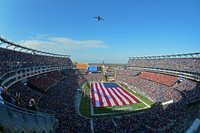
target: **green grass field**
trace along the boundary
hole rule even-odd
[[[90,117],[91,116],[90,107],[89,90],[90,92],[89,83],[84,83],[82,87],[82,88],[85,92],[85,96],[83,93],[81,100],[79,111],[83,116]]]
[[[89,83],[84,83],[86,84],[83,84],[82,88],[85,93],[85,95],[83,94],[82,96],[79,110],[82,115],[86,117],[102,117],[106,116],[107,117],[115,115],[128,114],[133,114],[139,112],[140,112],[153,106],[154,104],[154,102],[149,99],[141,94],[137,92],[131,91],[129,88],[128,90],[128,86],[125,85],[120,83],[121,84],[117,83],[120,85],[139,99],[140,99],[140,103],[136,104],[128,105],[119,106],[107,107],[102,108],[98,107],[92,107],[92,109],[91,110],[90,99],[89,92],[90,94],[90,88]]]

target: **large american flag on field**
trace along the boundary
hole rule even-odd
[[[124,105],[140,103],[138,99],[116,83],[91,83],[90,86],[90,96],[92,100],[93,107],[98,107],[115,106],[119,106]]]

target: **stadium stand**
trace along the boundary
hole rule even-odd
[[[71,60],[68,58],[55,57],[40,55],[36,55],[28,53],[25,53],[17,51],[10,50],[8,49],[0,48],[1,58],[0,56],[1,60],[0,65],[1,71],[0,75],[3,75],[4,73],[18,69],[30,67],[37,66],[41,66],[56,65],[65,65],[63,64],[69,65],[71,64]]]
[[[146,67],[157,68],[169,69],[176,70],[184,71],[195,72],[200,73],[200,59],[198,58],[172,58],[156,59],[132,59],[130,58],[128,62],[129,65],[132,66]]]
[[[32,88],[35,88],[40,90],[41,91],[46,92],[48,88],[52,85],[56,83],[56,81],[59,81],[65,77],[65,75],[60,72],[51,72],[41,75],[39,75],[35,77],[30,77],[32,78],[28,79],[28,86],[32,86]],[[53,76],[53,80],[52,78]]]
[[[157,73],[147,72],[142,72],[139,76],[142,78],[153,81],[157,82],[164,85],[169,86],[173,85],[178,79],[177,77],[168,75],[161,74]]]
[[[143,94],[156,102],[156,104],[151,108],[142,112],[133,114],[108,117],[102,118],[98,117],[92,118],[86,118],[80,115],[76,104],[77,94],[82,84],[89,81],[101,81],[104,77],[102,73],[87,74],[83,71],[69,68],[73,65],[70,57],[58,56],[54,54],[46,53],[43,55],[37,54],[40,52],[32,53],[27,53],[11,50],[4,48],[0,48],[1,57],[0,58],[0,67],[1,85],[3,89],[0,94],[0,109],[1,113],[0,118],[0,132],[54,132],[58,133],[63,132],[92,132],[91,127],[91,119],[93,122],[93,128],[94,132],[140,132],[185,132],[199,114],[199,106],[195,104],[200,97],[200,81],[188,79],[181,77],[176,73],[171,76],[167,73],[157,73],[154,71],[134,70],[135,66],[143,68],[149,67],[167,69],[171,69],[179,71],[183,71],[199,73],[199,58],[167,58],[153,59],[155,58],[145,59],[129,58],[128,65],[132,70],[117,70],[117,81],[120,81],[129,85],[129,87]],[[29,103],[30,99],[34,99],[36,108],[36,111],[30,110]],[[169,100],[173,100],[173,103],[166,105],[162,105],[161,103]],[[2,42],[9,43],[12,43],[5,40]],[[55,64],[59,66],[53,67],[51,66]],[[69,67],[61,67],[64,65]],[[30,51],[34,52],[31,48]]]
[[[186,96],[188,100],[188,102],[190,102],[198,100],[200,97],[200,86],[199,82],[197,82],[185,79],[186,80],[181,81],[176,87],[176,89],[177,89],[184,93]]]
[[[91,81],[101,82],[103,80],[104,76],[102,73],[91,73],[93,74],[89,74],[85,75],[86,80]]]
[[[48,109],[56,112],[56,117],[58,118],[59,122],[59,127],[56,132],[90,132],[90,120],[79,115],[75,109],[75,103],[74,103],[77,90],[77,89],[83,82],[81,78],[79,75],[75,75],[76,71],[72,76],[67,77],[61,80],[60,83],[55,85],[50,88],[46,94],[42,96],[39,103],[39,107],[43,108],[44,109]]]
[[[176,132],[180,132],[184,130],[180,128],[176,128],[178,127],[182,124],[189,121],[189,122],[194,119],[197,114],[198,110],[193,106],[193,107],[184,106],[183,104],[177,103],[175,104],[174,104],[164,108],[160,105],[158,105],[151,109],[144,112],[133,115],[117,117],[109,118],[97,118],[92,120],[94,120],[95,132],[99,132],[103,130],[105,132],[172,132],[170,131]]]
[[[58,122],[55,116],[52,112],[45,112],[47,111],[37,107],[39,100],[44,93],[38,92],[30,88],[25,85],[27,78],[30,77],[47,72],[55,71],[64,68],[63,66],[71,67],[72,61],[66,56],[49,53],[39,51],[23,47],[15,44],[4,39],[0,37],[0,41],[8,45],[9,46],[13,46],[32,51],[32,53],[23,52],[19,51],[12,50],[5,48],[0,48],[1,57],[0,58],[0,83],[2,87],[0,95],[1,95],[1,100],[0,109],[1,113],[0,120],[0,132],[54,132],[58,126]],[[48,74],[48,76],[55,76],[55,78],[62,78],[60,73],[52,74],[53,72]],[[44,88],[41,83],[42,82],[38,82],[40,87],[45,90],[47,86],[49,87],[50,82],[46,82],[48,84],[44,84]]]
[[[155,82],[141,78],[140,77],[140,76],[133,77],[131,76],[126,76],[128,75],[122,76],[121,74],[120,78],[118,75],[118,80],[120,80],[124,82],[129,84],[129,86],[130,86],[139,92],[143,94],[153,100],[159,102],[168,101],[172,99],[176,100],[176,101],[181,99],[182,97],[179,93],[179,92],[173,89],[172,88],[165,85],[160,84],[157,82]]]

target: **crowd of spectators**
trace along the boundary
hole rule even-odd
[[[173,89],[172,88],[162,84],[141,78],[140,77],[140,76],[133,77],[131,76],[125,76],[120,75],[122,76],[118,76],[118,80],[126,83],[132,88],[137,91],[148,97],[154,101],[159,102],[164,102],[166,101],[173,100],[177,101],[181,99],[182,97],[182,95],[177,91]]]
[[[75,100],[77,91],[82,83],[83,80],[81,79],[80,75],[76,74],[77,72],[73,73],[75,74],[70,73],[74,76],[69,76],[61,80],[60,83],[57,84],[51,87],[40,100],[39,104],[39,108],[40,107],[44,109],[48,109],[54,111],[56,114],[57,119],[58,117],[59,123],[59,127],[56,132],[60,133],[61,132],[87,132],[89,133],[91,131],[90,128],[90,119],[85,118],[79,115],[76,110],[75,107],[76,105]]]
[[[187,98],[186,99],[191,102],[200,99],[200,86],[199,82],[190,80],[188,79],[180,78],[173,76],[155,73],[149,72],[142,72],[136,76],[132,76],[131,74],[124,73],[118,74],[117,78],[118,80],[128,84],[130,87],[139,92],[143,94],[153,100],[157,102],[162,102],[171,100],[178,101],[183,98]],[[128,70],[131,71],[135,71],[133,70]],[[138,72],[137,70],[136,73]]]
[[[55,72],[51,72],[44,74],[32,77],[28,79],[28,85],[34,87],[35,89],[39,89],[41,91],[46,92],[50,86],[56,83],[56,82],[61,80],[62,79],[66,77],[67,76],[62,73],[57,71]]]
[[[28,109],[28,111],[32,110],[33,111],[37,111],[37,106],[35,101],[33,97],[29,98],[31,99],[26,99],[26,97],[23,97],[24,95],[25,93],[26,95],[29,94],[28,92],[29,91],[25,90],[27,92],[24,92],[26,93],[22,92],[22,99],[21,97],[21,93],[20,92],[16,92],[16,90],[13,91],[14,90],[10,91],[12,90],[6,90],[1,87],[0,88],[0,104],[6,104],[10,106],[11,104],[14,107],[20,107],[20,109],[24,108]],[[36,96],[37,98],[37,95],[33,95]],[[25,88],[24,86],[23,88]],[[15,93],[13,92],[15,91]],[[29,96],[31,95],[27,95]]]
[[[101,73],[90,73],[92,74],[88,74],[84,76],[88,81],[101,82],[103,79],[104,81],[104,75]]]
[[[178,79],[179,78],[174,76],[162,74],[149,72],[141,72],[143,73],[139,74],[139,77],[149,80],[156,82],[157,82],[164,85],[169,86],[173,85]]]
[[[172,58],[156,59],[132,59],[130,58],[127,65],[132,66],[146,67],[159,68],[167,69],[178,70],[182,71],[195,72],[200,73],[200,58]]]
[[[179,103],[175,103],[168,106],[164,107],[160,105],[155,106],[155,107],[150,109],[143,112],[132,115],[125,116],[121,116],[109,118],[99,118],[93,119],[95,132],[109,132],[107,133],[116,132],[141,132],[145,133],[154,132],[185,132],[186,128],[187,127],[181,128],[177,128],[180,127],[183,123],[184,127],[188,123],[186,122],[193,121],[198,114],[198,109],[194,106],[188,106],[184,104]]]
[[[187,79],[183,80],[179,83],[172,85],[172,80],[174,84],[175,79],[156,74],[149,73],[129,70],[122,70],[117,72],[117,80],[127,83],[130,87],[139,92],[140,92],[156,102],[158,103],[152,108],[136,114],[130,115],[107,118],[92,118],[93,122],[94,132],[169,132],[175,130],[184,123],[194,119],[198,114],[198,108],[194,105],[189,105],[185,104],[187,100],[191,101],[200,98],[200,87],[199,83]],[[12,96],[16,96],[16,105],[34,110],[38,108],[54,112],[59,122],[59,126],[56,132],[58,133],[63,132],[91,132],[90,119],[84,117],[79,114],[76,109],[76,99],[77,93],[83,83],[87,81],[101,81],[104,77],[102,73],[87,74],[81,71],[74,69],[69,69],[60,71],[47,73],[42,75],[36,76],[28,79],[28,84],[31,84],[32,86],[27,85],[22,82],[18,82],[9,88],[9,94]],[[9,71],[26,67],[49,65],[67,64],[71,65],[71,60],[67,58],[53,57],[31,54],[9,50],[0,47],[1,58],[0,56],[0,75],[1,75]],[[142,59],[138,60],[134,59],[130,59],[128,64],[133,66],[152,67],[156,67],[180,70],[198,72],[200,72],[200,60],[195,58],[189,58],[185,59]],[[163,106],[159,103],[166,101],[174,99],[173,104]],[[39,91],[32,88],[33,86],[43,91]],[[187,99],[183,98],[182,93],[185,93]]]
[[[142,71],[138,71],[134,70],[135,71],[131,70],[127,70],[125,69],[123,70],[117,70],[116,72],[116,76],[125,75],[134,77],[135,76],[139,75],[141,72]]]
[[[90,119],[85,118],[79,115],[75,108],[76,104],[75,105],[75,100],[77,91],[80,87],[85,81],[85,80],[81,79],[84,77],[77,71],[72,69],[68,70],[62,70],[62,72],[57,71],[45,74],[42,76],[53,76],[45,79],[43,79],[47,81],[45,82],[35,82],[36,86],[43,86],[44,83],[45,85],[44,86],[50,85],[50,87],[47,92],[42,92],[35,89],[31,88],[24,83],[20,82],[19,82],[15,84],[9,88],[9,93],[10,95],[16,97],[14,96],[20,97],[21,102],[18,106],[36,111],[37,110],[42,111],[46,111],[52,113],[54,113],[59,122],[59,128],[55,131],[59,133],[62,132],[87,132],[91,132],[90,125]],[[56,83],[53,85],[48,84],[51,82],[53,81]],[[67,73],[71,75],[72,76],[64,75],[67,74]],[[59,74],[62,77],[58,77]]]
[[[94,132],[169,132],[174,130],[179,131],[183,131],[184,133],[184,128],[176,129],[182,125],[187,125],[187,122],[193,121],[198,114],[198,108],[195,106],[188,106],[186,103],[187,99],[184,99],[183,94],[173,88],[176,87],[180,84],[174,84],[179,78],[162,74],[157,75],[163,78],[159,78],[151,80],[142,78],[139,75],[142,73],[139,71],[127,70],[123,71],[118,71],[117,76],[118,81],[122,81],[129,84],[128,85],[132,88],[142,93],[158,103],[168,101],[173,99],[174,103],[169,105],[163,106],[159,104],[153,108],[143,112],[137,114],[126,116],[122,116],[107,118],[97,118],[93,119],[94,127]],[[169,78],[170,84],[168,84],[164,81],[164,77]],[[181,83],[179,87],[182,88]],[[189,80],[190,83],[194,82]],[[194,89],[194,87],[189,87]]]
[[[37,91],[20,82],[19,82],[15,84],[9,88],[9,91],[12,96],[12,97],[16,97],[17,101],[18,99],[17,100],[18,96],[20,99],[20,103],[16,103],[18,104],[16,105],[24,108],[28,108],[29,104],[29,101],[32,99],[34,99],[35,103],[37,104],[40,98],[43,94],[43,93]]]
[[[200,83],[198,82],[193,81],[186,79],[182,79],[179,84],[176,85],[176,89],[177,89],[185,94],[188,100],[188,102],[190,102],[195,101],[200,99]]]
[[[72,63],[71,59],[62,57],[57,57],[41,55],[26,53],[18,51],[11,50],[3,48],[0,47],[0,54],[1,52],[0,61],[0,76],[1,76],[5,73],[14,70],[27,67],[39,66],[54,65],[67,65],[71,66],[72,64]]]
[[[91,132],[90,119],[83,117],[79,115],[75,108],[75,100],[77,91],[81,84],[89,79],[89,80],[93,81],[93,78],[85,78],[89,75],[82,74],[77,70],[70,69],[72,70],[64,70],[61,72],[53,72],[59,74],[63,74],[66,76],[63,78],[59,78],[60,81],[53,85],[44,93],[32,89],[21,83],[18,83],[11,87],[11,94],[15,95],[16,92],[20,93],[22,100],[28,104],[29,99],[31,98],[35,99],[35,102],[39,108],[46,110],[50,110],[56,113],[56,117],[59,121],[59,127],[56,132]],[[93,121],[94,132],[147,132],[170,131],[174,130],[186,121],[193,120],[198,113],[197,107],[193,106],[189,106],[180,101],[185,100],[180,98],[176,103],[165,106],[157,105],[153,108],[137,114],[125,116],[121,116],[108,118],[94,118]],[[137,86],[139,91],[147,93],[151,98],[156,100],[159,98],[153,98],[153,94],[159,96],[160,89],[157,88],[162,87],[162,89],[166,91],[163,95],[166,100],[174,97],[172,96],[169,98],[164,95],[169,95],[167,90],[174,90],[169,87],[158,83],[143,79],[138,76],[128,76],[125,80],[130,80],[134,86]],[[179,94],[178,91],[169,91],[169,92],[173,94]],[[57,76],[51,78],[51,79],[58,80]],[[142,89],[138,87],[142,85]],[[178,84],[181,85],[184,81]],[[124,78],[121,74],[120,76]],[[148,91],[153,91],[151,93]],[[40,82],[37,83],[40,84]]]

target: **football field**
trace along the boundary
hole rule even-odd
[[[112,83],[105,82],[107,83],[90,83],[90,98],[92,99],[92,103],[93,107],[107,107],[120,106],[134,104],[138,104],[140,101],[133,95],[127,91],[122,87],[120,86],[116,83],[110,82]]]
[[[106,116],[110,116],[124,114],[136,113],[142,111],[146,109],[151,108],[154,102],[139,93],[135,92],[135,91],[130,89],[126,86],[123,86],[123,84],[119,84],[114,82],[91,82],[83,85],[83,88],[84,94],[82,97],[80,108],[80,113],[84,115],[84,113],[87,117]]]

